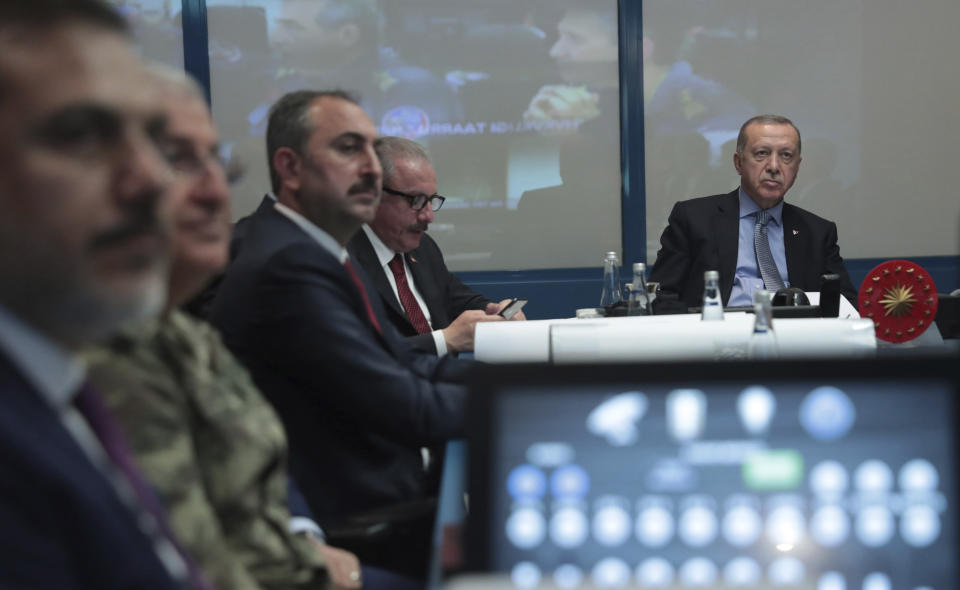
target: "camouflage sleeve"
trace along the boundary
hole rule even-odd
[[[187,401],[172,372],[149,354],[135,356],[98,354],[91,357],[91,377],[124,427],[138,464],[159,495],[167,510],[172,529],[185,549],[195,560],[203,573],[215,587],[236,590],[261,590],[260,586],[230,549],[223,533],[218,517],[206,495],[191,433],[191,417]]]

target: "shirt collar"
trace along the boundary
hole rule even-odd
[[[48,403],[55,408],[60,409],[71,403],[86,375],[86,368],[78,355],[60,346],[16,317],[0,305],[0,347]]]
[[[339,244],[336,239],[303,216],[297,212],[281,203],[277,202],[274,206],[277,211],[291,220],[326,250],[338,259],[343,264],[347,258],[347,252],[345,248]]]
[[[368,225],[365,224],[361,227],[369,239],[379,261],[381,266],[385,266],[394,258],[397,253],[387,246],[379,237]]]
[[[739,200],[739,216],[741,219],[748,216],[752,216],[761,208],[745,192],[741,185],[738,192]],[[773,207],[767,210],[767,215],[775,222],[777,226],[782,226],[782,221],[783,199]]]

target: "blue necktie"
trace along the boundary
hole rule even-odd
[[[754,229],[754,244],[759,270],[766,290],[776,291],[786,286],[779,273],[770,248],[767,232],[767,224],[771,220],[766,210],[761,210],[756,213],[756,221]]]

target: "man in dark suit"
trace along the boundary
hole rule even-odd
[[[7,589],[143,589],[203,588],[165,528],[165,520],[129,458],[125,444],[95,391],[82,386],[85,370],[77,349],[116,330],[122,322],[158,312],[163,300],[167,252],[160,206],[171,173],[158,148],[164,136],[164,120],[148,74],[132,48],[124,22],[108,6],[95,0],[33,0],[0,3],[0,268],[0,531],[0,587]]]
[[[382,300],[390,321],[417,349],[440,356],[449,352],[472,351],[475,326],[477,322],[491,319],[509,300],[495,304],[465,285],[447,269],[441,252],[435,241],[425,233],[445,198],[436,194],[436,174],[425,149],[416,142],[398,137],[383,137],[376,140],[375,148],[383,169],[383,194],[374,220],[355,235],[348,246],[349,254],[372,280]],[[514,318],[525,319],[520,311]]]
[[[275,205],[261,208],[246,222],[244,243],[228,270],[212,307],[211,319],[281,415],[290,439],[292,475],[331,543],[355,551],[362,562],[413,575],[425,574],[433,514],[422,503],[436,493],[428,480],[420,449],[463,434],[466,389],[460,384],[469,365],[458,359],[416,353],[387,321],[378,297],[347,257],[346,245],[363,223],[372,221],[380,199],[381,168],[372,144],[377,135],[373,123],[352,98],[341,92],[298,91],[285,95],[271,109],[267,138]],[[370,514],[400,505],[408,506],[409,523],[390,522],[381,539],[362,547],[336,534],[338,530],[381,523]]]
[[[676,203],[661,238],[661,246],[649,280],[660,283],[662,291],[679,294],[681,300],[689,306],[700,306],[704,284],[704,270],[719,270],[722,299],[726,306],[751,305],[753,292],[759,289],[776,290],[787,285],[813,291],[819,290],[821,276],[828,273],[841,275],[841,293],[855,305],[856,294],[839,252],[836,225],[803,209],[784,202],[784,196],[794,182],[802,157],[799,131],[788,118],[772,115],[762,115],[749,120],[741,127],[733,163],[741,178],[740,188],[728,194],[699,198]]]

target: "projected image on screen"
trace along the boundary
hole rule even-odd
[[[133,31],[136,44],[140,52],[146,59],[163,63],[175,67],[182,68],[184,63],[181,15],[181,2],[172,0],[108,0],[125,18]]]
[[[285,92],[306,88],[342,88],[356,93],[381,134],[414,139],[429,148],[437,174],[438,192],[447,198],[429,232],[441,244],[448,266],[456,270],[597,266],[605,251],[620,250],[620,156],[618,66],[618,16],[616,0],[582,0],[570,3],[538,0],[493,0],[486,2],[453,2],[449,0],[208,0],[208,20],[210,32],[213,113],[234,160],[247,167],[246,179],[234,188],[235,216],[251,213],[270,187],[263,139],[270,105]]]
[[[953,587],[957,572],[956,487],[950,391],[942,382],[792,382],[716,386],[694,382],[682,387],[622,387],[512,390],[495,408],[499,436],[493,450],[492,563],[494,570],[508,573],[517,588],[638,587],[789,587],[876,590]]]

